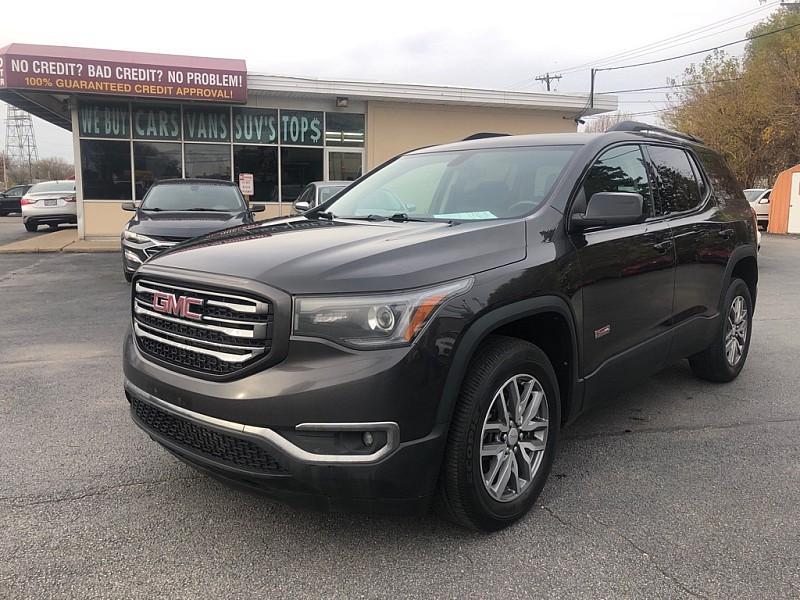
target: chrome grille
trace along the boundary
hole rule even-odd
[[[174,366],[208,375],[219,376],[230,375],[253,364],[268,354],[271,346],[274,311],[271,302],[258,298],[148,280],[139,280],[135,284],[133,302],[133,318],[134,332],[138,346],[144,354]],[[187,311],[184,304],[188,297],[192,303]]]

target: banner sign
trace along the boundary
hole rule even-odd
[[[243,103],[247,102],[247,73],[244,61],[236,60],[186,57],[141,53],[13,44],[0,49],[0,87],[23,90],[41,90],[62,93],[67,93],[198,100],[210,102]]]

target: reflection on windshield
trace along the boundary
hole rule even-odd
[[[179,183],[177,184],[162,184],[151,187],[144,199],[141,208],[145,210],[178,211],[198,210],[203,211],[237,212],[245,209],[244,202],[237,187],[232,185],[209,183]]]
[[[345,191],[325,209],[340,218],[387,217],[400,214],[419,219],[474,220],[515,217],[530,213],[542,205],[575,150],[576,146],[538,146],[521,148],[493,148],[472,150],[429,152],[403,156]]]

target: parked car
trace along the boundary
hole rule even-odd
[[[759,188],[744,189],[745,195],[753,208],[757,216],[759,226],[766,229],[768,227],[770,208],[770,197],[771,189]]]
[[[31,187],[31,185],[16,185],[0,193],[0,216],[6,216],[12,213],[21,213],[21,198]]]
[[[301,214],[325,202],[352,183],[352,181],[316,181],[307,185],[292,205],[292,214],[297,215]]]
[[[52,229],[57,228],[59,224],[77,224],[77,214],[75,180],[55,180],[34,184],[20,199],[24,226],[28,232],[35,232],[39,225],[48,225]]]
[[[121,236],[123,255],[123,273],[126,280],[130,281],[133,274],[144,262],[166,249],[186,240],[218,230],[254,222],[253,213],[264,211],[264,206],[248,206],[237,185],[229,181],[209,179],[169,179],[156,182],[149,188],[140,204],[126,203],[121,208],[135,213],[126,225]]]
[[[400,511],[425,509],[437,495],[444,515],[467,527],[495,531],[526,515],[544,486],[558,446],[561,428],[582,412],[684,357],[700,379],[728,383],[740,374],[748,354],[758,278],[755,219],[740,187],[720,156],[694,138],[628,121],[604,134],[557,134],[495,137],[415,150],[384,164],[329,201],[299,217],[267,221],[206,236],[166,251],[141,267],[134,276],[131,326],[124,345],[124,385],[133,420],[161,445],[205,474],[280,498],[323,508]]]

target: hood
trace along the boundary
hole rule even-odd
[[[148,261],[148,265],[217,273],[252,279],[294,294],[384,291],[419,287],[466,276],[522,260],[525,256],[525,223],[521,221],[489,221],[453,224],[434,222],[370,222],[347,220],[315,220],[301,217],[269,220],[208,235],[177,246]]]
[[[133,218],[129,221],[128,230],[133,231],[142,235],[189,239],[230,227],[244,224],[250,220],[249,213],[245,211],[236,213],[220,212],[180,211],[151,212],[138,210]]]

